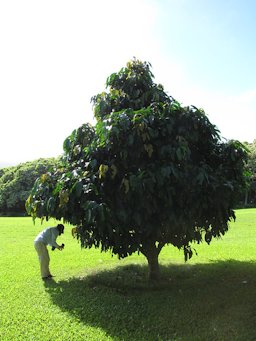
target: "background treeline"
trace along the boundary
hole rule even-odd
[[[28,197],[32,187],[35,181],[39,176],[43,174],[56,165],[60,160],[56,158],[49,158],[47,159],[39,159],[34,161],[18,164],[20,165],[0,169],[0,216],[21,216],[26,214],[25,207],[25,201]]]
[[[244,142],[244,145],[248,148],[249,152],[249,156],[247,164],[247,169],[250,173],[250,182],[247,193],[246,193],[244,201],[243,207],[256,207],[256,139],[251,143]]]
[[[20,165],[0,169],[0,216],[19,216],[26,215],[25,206],[25,201],[28,197],[31,189],[36,179],[53,167],[56,166],[60,159],[58,158],[41,159],[43,158],[37,160],[19,164]],[[250,178],[251,180],[246,194],[241,200],[239,204],[240,207],[256,207],[256,139],[251,143],[244,142],[249,151],[249,157],[247,165],[247,169],[251,174]]]

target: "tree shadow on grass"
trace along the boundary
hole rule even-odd
[[[71,278],[66,281],[55,282],[51,281],[45,283],[46,289],[51,297],[53,303],[57,305],[64,311],[68,312],[85,324],[103,329],[113,340],[138,341],[149,340],[247,340],[256,340],[256,264],[252,262],[242,262],[232,260],[215,263],[191,265],[170,265],[161,267],[162,279],[157,283],[147,283],[147,267],[137,265],[121,266],[111,270],[106,270],[89,275],[83,278]]]

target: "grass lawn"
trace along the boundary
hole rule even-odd
[[[213,241],[211,245],[195,245],[198,254],[185,264],[182,253],[170,246],[163,249],[160,255],[162,278],[160,282],[154,285],[147,282],[147,265],[143,255],[134,255],[121,261],[107,253],[101,253],[97,250],[81,250],[80,246],[70,233],[71,227],[66,225],[65,233],[57,240],[66,244],[63,252],[50,250],[52,273],[57,276],[51,281],[43,282],[40,277],[38,259],[33,245],[33,241],[38,232],[47,226],[56,225],[54,221],[41,225],[39,220],[34,227],[31,218],[0,218],[0,340],[68,340],[83,340],[96,341],[114,340],[118,341],[197,340],[208,341],[212,340],[243,341],[256,340],[256,209],[237,210],[237,221],[231,224],[229,233],[221,239]]]

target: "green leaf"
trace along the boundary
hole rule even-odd
[[[69,137],[65,139],[63,144],[63,148],[66,153],[68,153],[70,151],[71,143],[70,138]]]
[[[48,210],[49,214],[52,214],[55,208],[56,200],[55,198],[51,197],[50,197],[47,202],[47,212]]]
[[[80,198],[83,188],[83,184],[82,181],[78,181],[77,183],[76,181],[75,188],[75,192],[77,197]]]
[[[96,167],[98,162],[96,161],[98,160],[94,159],[90,161],[89,165],[92,169],[96,169],[94,168]]]

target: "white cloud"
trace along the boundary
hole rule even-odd
[[[210,120],[220,131],[221,136],[228,139],[237,139],[242,142],[246,141],[251,143],[256,137],[256,133],[254,126],[256,107],[256,102],[247,96],[247,93],[242,93],[236,96],[229,96],[222,93],[214,92],[216,93],[208,92],[203,89],[191,89],[187,97],[188,99],[185,104],[192,104],[198,107],[202,107],[204,109]]]
[[[158,57],[156,72],[156,81],[163,84],[166,92],[184,105],[192,105],[204,109],[212,124],[216,125],[219,130],[222,137],[229,139],[237,139],[242,142],[246,141],[251,143],[256,137],[255,123],[256,107],[256,89],[250,89],[234,95],[228,95],[222,92],[209,90],[206,86],[203,89],[202,84],[198,84],[196,80],[189,79],[181,65],[177,62],[171,61],[165,58],[159,59]]]
[[[193,104],[198,107],[203,107],[211,122],[217,126],[222,136],[228,139],[237,139],[243,142],[245,141],[252,142],[256,137],[256,132],[254,127],[256,108],[256,97],[251,95],[256,91],[248,91],[235,95],[228,95],[218,92],[210,92],[204,89],[198,89],[192,88],[187,90],[187,100],[186,104]]]

